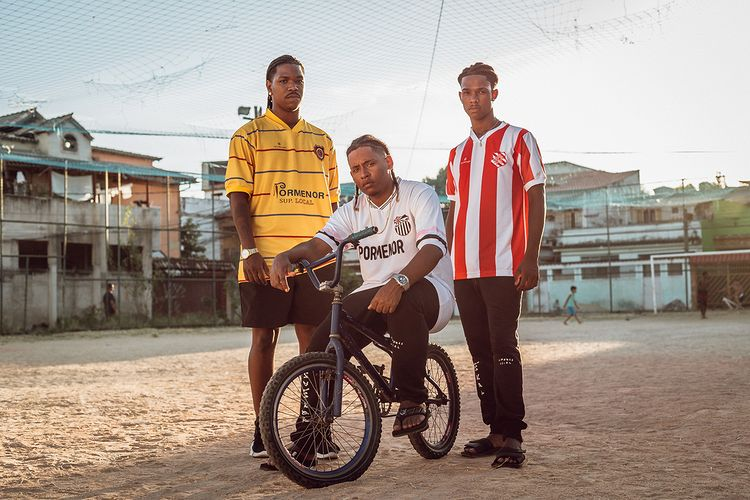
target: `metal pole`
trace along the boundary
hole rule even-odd
[[[29,267],[29,257],[27,254],[25,264],[25,272],[24,295],[24,299],[23,322],[23,331],[25,332],[27,328],[27,315],[28,293],[28,289]]]
[[[67,240],[67,219],[68,197],[68,163],[65,159],[64,174],[63,224],[63,234],[62,257],[61,264],[57,271],[61,273],[61,287],[62,305],[57,322],[64,325],[66,305],[66,296],[65,292],[66,288]]]
[[[171,246],[170,241],[171,237],[170,218],[170,211],[171,207],[170,200],[170,176],[167,176],[166,183],[166,192],[167,200],[166,198],[167,211],[166,218],[167,240],[167,261],[166,272],[167,286],[168,326],[171,326],[172,304],[172,295],[170,274],[171,252]]]
[[[212,311],[214,323],[216,322],[217,316],[217,307],[216,284],[216,262],[217,262],[215,254],[215,205],[214,186],[213,182],[209,179],[209,182],[211,186],[211,260],[210,260],[212,271]]]
[[[117,314],[116,314],[118,326],[121,326],[122,311],[121,292],[121,260],[122,256],[121,251],[121,217],[122,195],[121,171],[118,167],[117,180],[118,203],[117,208],[117,286],[117,296],[116,300],[117,306]],[[132,256],[130,260],[132,261]]]
[[[108,170],[105,170],[105,175],[104,179],[105,183],[104,200],[104,215],[105,221],[104,220],[105,249],[105,254],[107,266],[107,279],[105,279],[105,290],[108,290],[107,286],[111,270],[109,268],[110,245],[109,244],[110,240],[109,227],[109,204],[110,200],[109,185],[109,174]]]
[[[5,334],[4,327],[4,268],[3,245],[4,241],[3,236],[4,204],[4,160],[2,150],[0,150],[0,335]]]
[[[682,191],[682,204],[683,226],[683,231],[684,251],[686,254],[689,250],[688,235],[688,223],[686,210],[685,193],[685,181],[684,177],[681,181]],[[685,300],[686,311],[689,310],[688,289],[687,261],[683,262],[682,268],[684,278]]]
[[[653,313],[657,314],[658,312],[656,300],[656,287],[655,272],[654,255],[650,255],[650,260],[651,275],[652,289]]]
[[[605,188],[605,216],[606,220],[607,242],[607,255],[608,259],[607,264],[608,279],[609,285],[609,293],[610,313],[614,312],[613,311],[613,297],[612,288],[611,265],[611,246],[610,233],[609,210],[609,200],[608,191],[609,189],[607,185]]]

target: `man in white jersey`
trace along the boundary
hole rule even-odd
[[[428,426],[428,416],[424,402],[427,397],[424,381],[429,333],[442,329],[451,317],[454,303],[452,271],[445,238],[445,228],[438,199],[434,190],[424,183],[399,179],[393,172],[393,162],[386,144],[371,135],[366,135],[354,140],[346,152],[351,174],[357,188],[355,199],[337,210],[314,238],[278,255],[273,262],[270,277],[272,286],[287,291],[286,275],[293,269],[292,263],[305,259],[312,261],[325,255],[352,233],[371,226],[378,227],[378,233],[361,241],[357,249],[364,284],[343,300],[343,308],[354,318],[381,333],[387,331],[399,347],[393,354],[393,379],[400,405],[393,430],[394,437],[424,431]],[[325,350],[329,340],[330,315],[317,329],[308,348],[308,352]]]
[[[517,330],[522,292],[534,288],[538,282],[538,258],[545,217],[544,169],[536,141],[529,131],[498,120],[493,113],[493,101],[498,97],[498,78],[492,67],[483,63],[477,63],[464,69],[457,79],[461,87],[459,97],[471,123],[470,136],[450,152],[446,178],[446,192],[451,202],[446,225],[454,268],[456,298],[467,343],[472,356],[483,421],[490,427],[489,436],[467,442],[462,455],[470,458],[494,454],[496,458],[493,467],[520,467],[525,461],[521,431],[526,428],[522,381],[522,369]]]

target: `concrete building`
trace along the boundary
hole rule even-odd
[[[191,177],[153,167],[156,157],[92,146],[93,137],[71,114],[47,120],[35,108],[0,117],[0,291],[0,325],[3,331],[25,330],[34,326],[56,326],[60,321],[94,313],[101,305],[107,281],[118,283],[117,295],[121,316],[150,318],[152,311],[151,283],[153,254],[179,256],[179,184],[196,181]],[[166,231],[165,220],[176,227],[176,231]]]
[[[589,311],[618,311],[649,310],[653,308],[655,294],[658,309],[681,303],[691,307],[695,299],[697,263],[704,265],[711,260],[704,257],[659,261],[654,269],[656,293],[652,290],[650,256],[730,248],[742,247],[747,240],[750,227],[742,229],[748,214],[739,207],[750,207],[749,201],[739,202],[743,188],[728,188],[709,182],[701,183],[698,190],[690,185],[678,188],[660,187],[651,191],[640,185],[638,171],[616,173],[604,172],[565,162],[548,164],[548,212],[543,243],[540,287],[526,295],[526,309],[546,313],[561,308],[572,284],[578,287],[577,300]]]

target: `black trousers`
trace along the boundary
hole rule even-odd
[[[455,294],[466,339],[474,363],[475,379],[484,423],[490,426],[490,432],[521,440],[521,431],[528,426],[523,420],[525,413],[521,357],[518,345],[517,323],[520,314],[521,292],[516,290],[513,277],[491,277],[455,281]]]
[[[408,400],[420,403],[428,399],[424,383],[429,331],[437,321],[439,310],[439,299],[434,287],[428,280],[422,279],[409,288],[403,295],[395,311],[390,314],[382,314],[366,309],[380,287],[351,294],[343,299],[343,308],[355,319],[377,332],[382,333],[388,332],[397,347],[392,358],[392,378],[399,401]],[[319,326],[314,334],[307,351],[311,352],[324,351],[329,341],[331,313],[327,317]],[[371,341],[358,333],[352,331],[352,337],[361,349]]]

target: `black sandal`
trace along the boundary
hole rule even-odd
[[[477,458],[496,454],[502,447],[495,447],[489,438],[480,438],[482,439],[473,440],[468,442],[464,445],[464,449],[461,453],[461,456],[468,458]]]
[[[429,411],[424,404],[412,407],[399,409],[395,417],[396,421],[401,425],[401,429],[392,431],[392,437],[398,437],[416,433],[422,432],[429,428],[428,420],[430,415]],[[403,428],[403,422],[406,418],[417,415],[425,416],[424,418],[418,425],[405,428]]]
[[[526,460],[525,454],[526,450],[520,448],[515,448],[503,447],[498,450],[495,459],[491,465],[494,468],[500,468],[504,467],[513,468],[520,468],[525,464]]]

